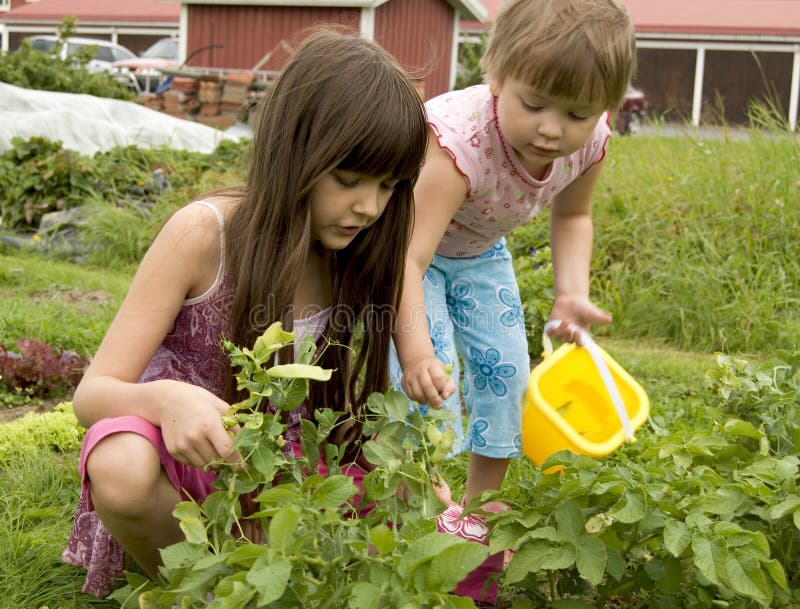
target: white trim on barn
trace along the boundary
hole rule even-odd
[[[119,35],[172,37],[179,35],[174,23],[168,22],[160,23],[120,22],[112,24],[100,22],[88,22],[84,21],[77,24],[73,31],[76,36],[91,34],[109,36],[111,41],[117,43]],[[21,22],[10,22],[0,23],[0,51],[8,52],[10,47],[10,35],[14,33],[27,34],[56,33],[61,22],[49,21],[35,22],[37,21]]]
[[[459,42],[460,24],[461,18],[457,9],[456,11],[453,33],[453,42],[451,51],[450,74],[448,86],[449,90],[453,90],[455,87],[456,78],[458,69],[458,52]]]
[[[179,42],[179,58],[178,56],[179,65],[183,65],[186,61],[188,54],[188,5],[183,3],[181,5],[179,20],[179,32],[178,36]]]
[[[360,35],[369,40],[374,40],[375,28],[375,21],[376,11],[374,7],[361,7],[360,24]]]
[[[692,122],[696,127],[700,124],[705,58],[705,51],[774,52],[793,53],[793,62],[791,78],[791,95],[788,119],[788,128],[793,131],[797,127],[798,113],[797,94],[800,89],[800,38],[752,37],[674,36],[653,34],[639,34],[637,38],[637,49],[662,49],[693,50],[696,54],[696,63],[692,107]]]

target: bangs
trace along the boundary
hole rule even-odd
[[[609,109],[616,96],[616,84],[603,76],[603,71],[592,54],[588,52],[581,52],[573,46],[564,52],[557,54],[523,71],[519,77],[527,82],[537,83],[536,88],[543,93],[558,97],[579,100],[588,104],[600,104]]]
[[[389,173],[394,180],[415,180],[421,168],[426,148],[427,129],[421,100],[415,99],[400,98],[395,106],[387,108],[371,108],[364,113],[371,114],[368,120],[360,121],[363,130],[352,148],[337,166],[342,169],[349,170],[377,177]]]

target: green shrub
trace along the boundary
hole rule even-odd
[[[100,97],[131,100],[136,96],[105,72],[93,73],[86,68],[92,57],[93,48],[80,49],[63,60],[58,55],[66,40],[71,35],[76,21],[74,17],[65,17],[57,31],[59,39],[52,52],[48,53],[33,49],[28,41],[23,40],[21,47],[13,53],[0,53],[0,81],[24,88],[63,92],[88,94]]]

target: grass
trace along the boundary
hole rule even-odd
[[[697,403],[713,404],[716,398],[705,388],[704,373],[714,366],[714,350],[767,358],[778,349],[796,349],[800,340],[800,241],[800,216],[797,195],[800,184],[800,146],[792,136],[752,133],[748,141],[706,141],[693,136],[614,138],[595,201],[596,245],[592,289],[594,300],[614,313],[615,323],[595,330],[599,343],[648,391],[652,417],[637,435],[645,438],[676,425],[704,425],[692,418]],[[98,217],[91,239],[101,247],[99,258],[121,260],[112,272],[92,264],[77,265],[39,254],[0,249],[0,340],[9,348],[17,338],[35,337],[91,356],[124,295],[133,272],[133,265],[152,236],[153,224],[139,222],[132,209],[120,209]],[[0,608],[32,608],[115,607],[114,603],[81,594],[82,570],[62,564],[59,557],[67,538],[78,493],[76,455],[34,450],[4,467],[0,479]],[[515,253],[547,246],[547,221],[543,218],[517,230],[512,239]],[[456,492],[465,482],[465,458],[446,461],[443,472]],[[532,463],[519,459],[513,463],[505,484],[512,485],[531,476]],[[548,281],[535,280],[525,299],[548,298]]]
[[[14,341],[21,338],[37,338],[90,357],[95,351],[123,298],[134,269],[113,272],[62,262],[33,253],[7,252],[0,251],[0,339],[7,348],[13,348]]]

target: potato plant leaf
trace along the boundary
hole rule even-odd
[[[292,568],[291,562],[286,557],[272,557],[265,555],[258,559],[247,573],[246,582],[258,591],[258,606],[263,607],[280,599],[283,595],[290,579]]]

